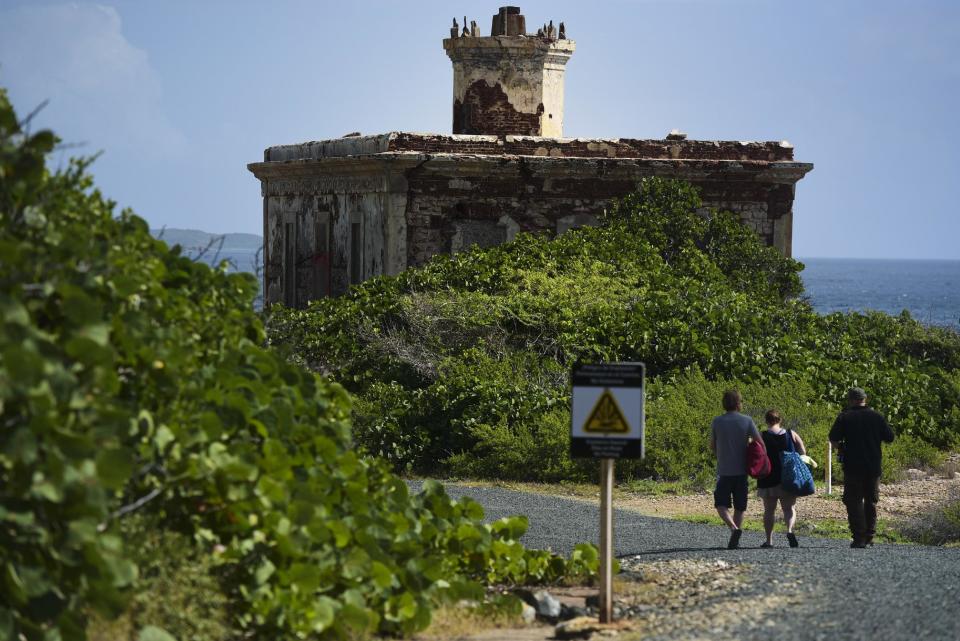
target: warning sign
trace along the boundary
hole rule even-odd
[[[627,433],[631,430],[618,405],[614,396],[609,389],[605,389],[603,393],[597,401],[584,426],[584,431],[590,433]]]
[[[593,458],[643,458],[644,450],[644,365],[640,363],[610,363],[603,364],[575,366],[572,373],[573,393],[571,413],[571,456]]]

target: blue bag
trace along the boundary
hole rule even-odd
[[[792,432],[787,429],[787,445],[789,449],[782,452],[781,457],[782,465],[781,486],[784,491],[797,496],[806,496],[814,494],[815,490],[814,482],[811,472],[795,450]]]

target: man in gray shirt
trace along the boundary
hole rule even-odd
[[[722,402],[726,413],[713,419],[711,427],[710,446],[717,458],[717,481],[714,493],[715,506],[720,517],[731,530],[728,549],[738,548],[742,532],[741,528],[744,514],[747,508],[748,483],[746,453],[748,441],[751,437],[763,443],[759,432],[752,418],[741,413],[743,399],[737,390],[729,390],[724,393]],[[732,506],[734,510],[732,517],[730,511]]]

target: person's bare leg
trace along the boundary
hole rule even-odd
[[[796,497],[792,496],[783,496],[780,500],[785,523],[786,524],[787,532],[792,533],[795,525],[797,516],[796,503]]]
[[[733,522],[736,529],[742,529],[742,524],[745,513],[745,511],[734,509]]]
[[[766,542],[768,545],[772,545],[772,536],[776,517],[777,497],[762,497],[764,507],[763,522],[766,538]]]
[[[716,506],[716,509],[722,521],[732,530],[739,529],[739,526],[731,516],[730,513],[730,509],[724,506]],[[741,523],[742,521],[742,514],[741,516]]]
[[[798,540],[793,531],[796,521],[796,511],[795,506],[796,500],[796,496],[783,496],[780,501],[787,529],[787,538],[791,548],[795,548],[799,546]]]

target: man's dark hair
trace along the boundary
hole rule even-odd
[[[722,402],[723,408],[727,411],[736,411],[742,402],[742,397],[738,390],[728,390],[724,392]]]
[[[765,417],[765,421],[767,425],[774,425],[778,423],[782,422],[782,417],[779,411],[775,409],[771,409],[766,412]]]

